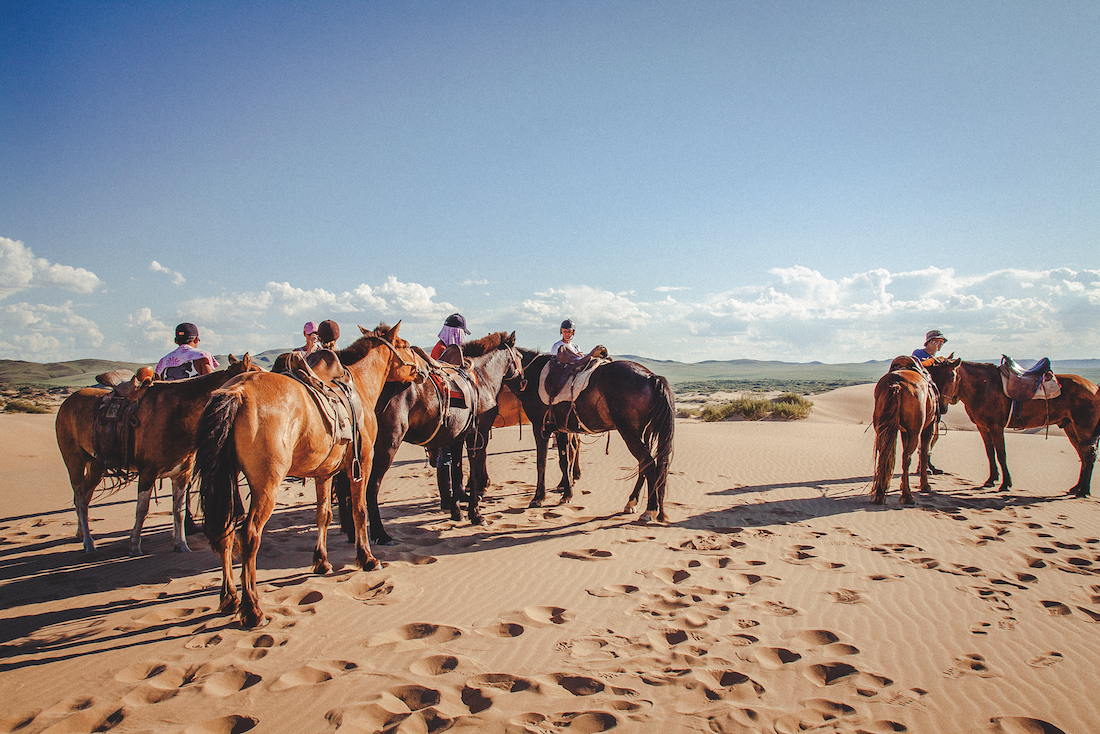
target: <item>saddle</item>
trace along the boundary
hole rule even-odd
[[[1021,401],[1035,399],[1052,399],[1059,396],[1061,387],[1051,369],[1050,359],[1044,357],[1032,367],[1025,370],[1007,355],[1002,355],[1000,370],[1004,393],[1012,402],[1009,420],[1010,426],[1020,418]]]
[[[150,381],[139,382],[131,372],[128,380],[122,381],[121,370],[114,373],[104,373],[96,377],[100,384],[111,384],[111,391],[100,398],[95,405],[93,417],[93,453],[109,476],[130,478],[129,468],[134,465],[134,430],[138,425],[137,411],[146,386]]]
[[[342,364],[334,351],[322,348],[304,356],[301,352],[292,352],[286,355],[284,373],[297,380],[305,386],[317,405],[335,443],[351,443],[354,453],[351,477],[357,481],[362,478],[359,459],[361,440],[359,424],[364,409],[350,373]]]
[[[539,392],[541,401],[548,406],[563,402],[574,402],[580,394],[587,386],[595,369],[611,361],[605,347],[598,345],[587,355],[571,362],[563,363],[557,359],[550,359],[540,375]]]

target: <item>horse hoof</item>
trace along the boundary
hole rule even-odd
[[[246,629],[255,629],[265,626],[269,620],[260,612],[256,612],[251,614],[247,614],[242,613],[240,618],[241,626]]]
[[[647,510],[640,515],[638,519],[638,523],[649,523],[655,521],[656,517],[655,518],[656,513],[653,511]]]
[[[313,573],[320,575],[326,575],[333,571],[333,567],[330,562],[325,561],[324,563],[315,564],[313,568]]]
[[[485,524],[485,519],[479,514],[477,515],[471,515],[470,519],[471,525],[478,526]]]
[[[871,500],[873,505],[884,505],[885,503],[885,499],[876,497],[875,498]]]
[[[623,511],[624,514],[636,514],[636,506],[633,504],[627,504]]]
[[[386,536],[388,537],[376,539],[372,538],[371,541],[372,545],[389,547],[397,545],[397,543],[392,537]]]
[[[239,601],[238,596],[223,598],[218,607],[218,612],[222,614],[236,614],[239,609]]]
[[[459,507],[452,507],[450,510],[450,517],[452,521],[462,521],[462,513]]]
[[[184,543],[182,544],[178,544],[174,546],[173,551],[179,553],[188,553],[192,550]]]

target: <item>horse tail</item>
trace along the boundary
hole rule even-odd
[[[874,415],[875,439],[874,451],[875,469],[871,492],[884,496],[892,477],[895,462],[897,437],[901,429],[900,421],[902,384],[898,382],[891,383],[877,401]]]
[[[204,518],[204,532],[215,549],[220,552],[233,529],[235,518],[243,513],[239,497],[237,484],[239,468],[233,437],[233,428],[236,415],[241,405],[240,393],[216,391],[201,414],[197,430],[195,463],[199,486],[200,505]]]
[[[650,380],[657,397],[651,408],[648,422],[643,432],[642,439],[650,449],[657,472],[657,489],[659,493],[658,501],[663,515],[664,494],[669,468],[673,454],[673,442],[675,426],[675,400],[673,392],[667,379],[658,375],[653,375]]]

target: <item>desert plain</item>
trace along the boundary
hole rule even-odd
[[[633,462],[618,435],[585,438],[577,493],[571,504],[528,507],[535,483],[535,450],[530,426],[495,429],[490,447],[486,526],[453,521],[439,510],[433,475],[419,447],[404,445],[382,487],[383,517],[397,544],[373,549],[383,567],[369,573],[355,569],[353,549],[334,528],[328,541],[333,574],[309,573],[315,537],[313,487],[285,482],[259,553],[260,594],[268,624],[249,630],[217,611],[221,570],[203,535],[189,535],[191,553],[173,553],[167,486],[146,521],[142,557],[127,557],[135,488],[96,498],[91,515],[97,551],[86,555],[77,541],[71,489],[53,436],[53,415],[0,414],[0,732],[556,732],[901,732],[957,734],[1089,734],[1100,729],[1100,504],[1065,496],[1080,471],[1076,453],[1058,429],[1008,435],[1012,489],[983,488],[988,471],[981,440],[959,405],[952,408],[932,459],[944,471],[913,507],[899,505],[896,477],[884,508],[870,504],[872,385],[860,385],[815,396],[812,416],[796,422],[677,422],[665,524],[643,524],[621,512],[632,485]]]

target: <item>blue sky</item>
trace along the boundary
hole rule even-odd
[[[200,325],[204,346],[219,353],[267,350],[299,343],[302,321],[333,318],[349,337],[356,327],[402,320],[402,336],[429,347],[447,314],[462,311],[475,335],[513,328],[521,345],[547,349],[564,317],[576,320],[580,345],[679,361],[742,358],[842,362],[889,358],[919,346],[928,328],[941,328],[960,356],[1100,357],[1100,4],[1093,2],[683,2],[6,2],[0,11],[0,358],[48,361],[92,357],[153,362],[171,347],[171,329],[183,319]]]

